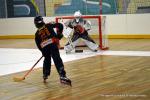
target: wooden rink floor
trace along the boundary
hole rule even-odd
[[[34,69],[25,80],[21,82],[13,82],[13,76],[23,76],[25,72],[23,72],[2,76],[0,76],[0,100],[150,100],[150,56],[124,56],[102,55],[97,55],[99,56],[90,57],[83,59],[64,63],[66,72],[68,77],[72,80],[72,87],[60,84],[58,74],[54,66],[52,66],[51,76],[49,78],[47,84],[43,84],[42,75],[42,68]],[[120,51],[150,51],[150,39],[109,39],[109,50]],[[35,44],[33,39],[10,39],[6,40],[0,40],[0,48],[36,48]]]

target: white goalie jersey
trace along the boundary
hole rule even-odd
[[[81,18],[79,18],[77,22],[76,20],[78,19],[73,19],[68,21],[65,23],[64,23],[66,27],[69,27],[73,29],[74,27],[75,29],[75,27],[80,25],[80,27],[87,31],[91,29],[91,25],[90,21],[87,21]]]
[[[90,21],[85,20],[81,17],[78,18],[77,16],[76,18],[72,19],[69,20],[64,23],[64,30],[63,34],[65,38],[66,37],[68,39],[68,43],[64,46],[64,50],[65,48],[66,53],[70,52],[75,49],[75,48],[77,45],[79,41],[79,39],[83,41],[92,51],[97,51],[98,46],[94,41],[88,34],[88,31],[91,30],[91,25]]]

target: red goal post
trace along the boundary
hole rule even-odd
[[[82,15],[82,19],[83,18],[91,22],[91,26],[95,26],[94,25],[96,26],[90,29],[93,30],[97,30],[95,31],[98,37],[98,43],[96,44],[99,44],[99,48],[102,50],[107,50],[108,48],[108,38],[106,28],[107,27],[106,24],[106,16],[94,15]],[[60,22],[60,20],[64,20],[65,21],[71,19],[75,18],[73,17],[75,16],[62,16],[60,17],[56,17],[56,22]]]

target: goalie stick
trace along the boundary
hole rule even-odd
[[[70,33],[67,38],[69,43],[71,46],[75,51],[75,53],[82,53],[83,51],[84,50],[75,49],[75,48],[72,42],[71,38],[71,34],[73,31],[73,29],[69,29],[69,26],[68,29],[66,26],[66,31],[67,29],[70,30],[71,30]],[[64,32],[64,34],[65,34],[65,33]]]
[[[68,37],[68,41],[69,43],[72,47],[73,48],[74,48],[76,53],[82,53],[83,51],[84,50],[79,50],[75,49],[75,47],[73,45],[70,34]]]
[[[68,41],[71,46],[75,51],[75,53],[82,53],[84,51],[82,50],[78,50],[74,48],[76,47],[74,47],[71,39],[71,35],[73,32],[75,30],[68,27],[67,28],[63,21],[63,19],[61,19],[60,23],[62,23],[64,27],[63,33],[64,37],[68,39]]]

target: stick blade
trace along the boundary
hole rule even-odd
[[[75,53],[82,53],[84,51],[82,50],[75,50]]]
[[[13,77],[14,82],[19,82],[25,80],[25,78],[23,77]]]

